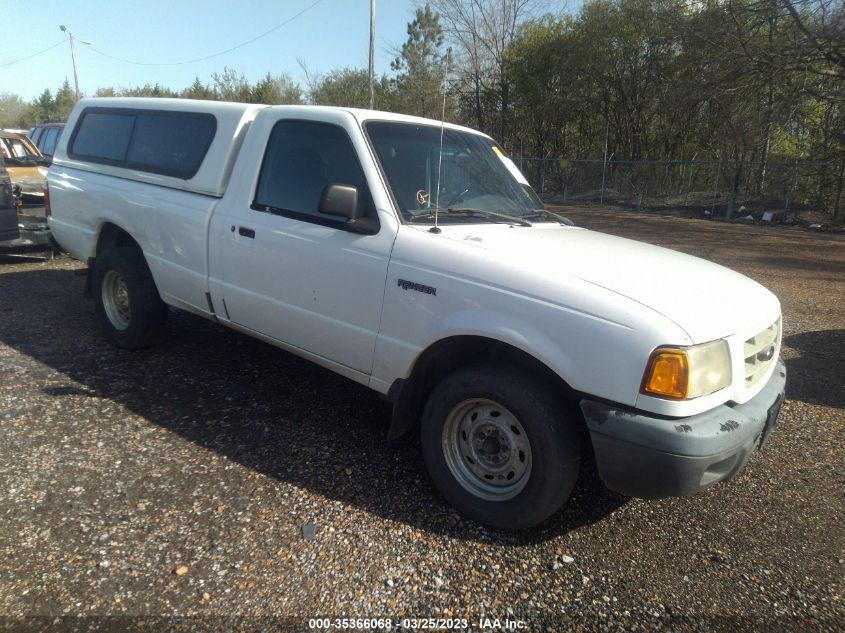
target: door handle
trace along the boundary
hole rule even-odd
[[[240,235],[248,238],[255,239],[255,230],[244,227],[239,227],[238,231]]]

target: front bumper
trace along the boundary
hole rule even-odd
[[[648,498],[689,495],[716,483],[733,477],[741,470],[753,450],[763,445],[776,421],[784,396],[786,368],[779,360],[766,386],[752,400],[740,405],[722,405],[701,414],[685,418],[655,417],[586,399],[579,402],[591,437],[599,475],[608,488],[629,496]]]

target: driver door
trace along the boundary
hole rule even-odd
[[[371,373],[389,259],[395,232],[381,225],[356,150],[343,124],[281,117],[272,125],[258,181],[248,201],[230,206],[227,214],[212,219],[212,234],[218,235],[223,280],[219,288],[227,320],[365,375]],[[343,219],[318,212],[322,192],[331,184],[351,185],[358,189],[359,217],[374,217],[375,234],[350,233]]]

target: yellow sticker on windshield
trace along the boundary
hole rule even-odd
[[[502,156],[503,158],[503,154],[500,149],[496,146],[492,146],[492,150],[495,154],[501,158]]]

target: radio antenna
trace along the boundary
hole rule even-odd
[[[438,224],[440,204],[439,202],[442,165],[443,144],[445,121],[446,91],[446,83],[448,75],[448,61],[447,63],[442,86],[443,90],[443,97],[441,117],[440,142],[438,161],[438,167],[435,197],[435,215],[434,217],[435,223],[430,232],[435,233],[440,233],[441,231]]]

